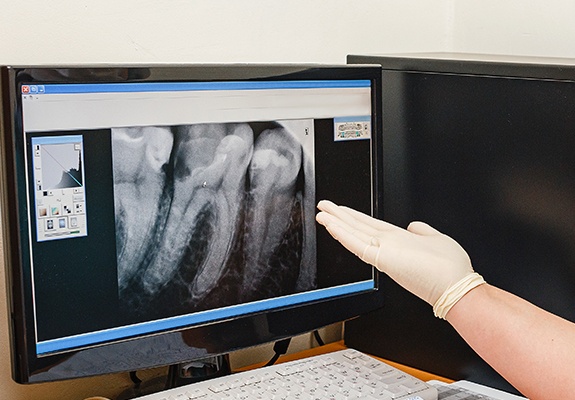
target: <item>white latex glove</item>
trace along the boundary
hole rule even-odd
[[[436,317],[444,318],[453,305],[470,290],[483,283],[483,278],[474,272],[469,257],[463,248],[454,240],[422,222],[412,222],[406,230],[343,206],[339,206],[329,201],[323,200],[317,205],[320,211],[316,217],[317,221],[325,227],[331,235],[345,247],[365,262],[369,263],[388,275],[400,285],[433,306]]]

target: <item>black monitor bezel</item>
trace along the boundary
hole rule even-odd
[[[2,106],[2,194],[3,230],[11,338],[13,379],[21,383],[43,382],[55,379],[43,373],[71,356],[91,359],[100,346],[53,355],[39,357],[35,351],[31,321],[32,292],[22,256],[22,248],[26,248],[28,239],[25,231],[17,227],[26,226],[26,214],[19,211],[19,199],[26,196],[25,185],[18,184],[16,175],[23,162],[22,157],[24,150],[15,138],[22,134],[20,85],[24,82],[30,84],[41,83],[142,82],[156,81],[253,80],[362,79],[372,81],[372,155],[373,215],[381,218],[382,192],[382,155],[381,142],[382,122],[380,113],[382,102],[380,68],[373,66],[277,65],[191,65],[157,66],[136,66],[2,67],[1,72]],[[190,349],[197,349],[197,358],[203,358],[290,337],[357,316],[382,306],[384,300],[377,271],[374,290],[262,312],[179,330],[175,334],[195,338],[201,342],[198,348],[190,343]],[[153,340],[154,356],[142,361],[141,365],[130,365],[131,370],[148,368],[182,362],[174,357],[163,357],[162,338],[174,332],[163,332],[155,335],[105,344],[109,350],[127,357]],[[126,366],[107,365],[106,370],[100,370],[97,374],[126,371]],[[92,375],[83,372],[79,375],[73,370],[61,375],[58,380]],[[70,70],[74,74],[77,78],[70,78]],[[223,335],[227,332],[235,335]]]

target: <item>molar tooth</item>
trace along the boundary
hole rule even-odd
[[[217,226],[209,246],[207,261],[201,265],[191,287],[192,302],[200,301],[209,294],[211,290],[215,288],[223,274],[239,232],[242,228],[240,215],[244,205],[246,175],[247,169],[253,153],[253,133],[250,127],[244,123],[239,125],[230,126],[230,133],[222,141],[217,149],[214,163],[209,169],[215,168],[218,172],[217,176],[222,178],[218,182],[216,199],[214,203],[217,211]],[[206,176],[207,188],[214,188],[214,184]]]
[[[168,163],[173,141],[173,136],[169,128],[161,127],[140,127],[136,128],[117,128],[112,130],[115,212],[117,231],[118,271],[118,281],[120,291],[124,290],[137,272],[144,260],[149,248],[153,246],[157,219],[161,216],[162,197],[166,183],[166,178],[163,167]]]
[[[190,284],[190,291],[193,296],[200,297],[214,285],[221,274],[237,231],[242,192],[245,182],[246,169],[252,154],[253,132],[247,124],[208,124],[185,127],[176,134],[174,153],[174,187],[173,198],[158,253],[143,275],[143,288],[150,295],[160,290],[182,269],[187,269],[186,276],[196,276]],[[188,247],[194,248],[194,243],[189,243],[198,229],[209,233],[211,238],[197,238],[201,243],[208,243],[201,260],[195,260],[196,265],[180,265]],[[213,224],[211,228],[197,226],[199,213],[210,209],[213,217],[199,220]]]
[[[249,168],[250,186],[246,224],[245,248],[246,260],[242,289],[242,296],[245,301],[251,300],[257,293],[270,270],[269,262],[274,253],[283,240],[289,227],[296,196],[296,181],[302,167],[302,148],[298,140],[294,138],[292,134],[284,128],[280,127],[262,132],[254,145],[254,154]],[[299,265],[292,265],[291,268],[299,268]]]

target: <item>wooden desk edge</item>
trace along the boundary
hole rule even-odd
[[[313,356],[342,350],[347,348],[343,342],[344,341],[338,341],[321,346],[291,354],[284,355],[278,359],[277,363],[286,362],[305,358]],[[424,381],[435,380],[441,381],[447,383],[451,383],[454,381],[425,371],[423,371],[388,360],[375,356],[373,357],[379,359],[400,370],[416,377]],[[260,363],[239,369],[239,371],[253,369],[261,367],[266,363]]]

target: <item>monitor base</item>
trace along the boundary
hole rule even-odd
[[[127,400],[155,393],[172,388],[182,386],[217,377],[226,375],[231,373],[231,369],[228,355],[226,354],[186,363],[171,365],[166,376],[157,377],[148,381],[136,383],[133,387],[122,392],[115,400]]]

